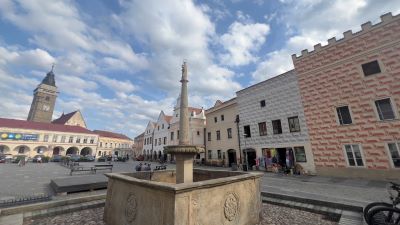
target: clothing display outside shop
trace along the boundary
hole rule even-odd
[[[262,149],[263,156],[261,160],[260,160],[267,171],[278,173],[279,172],[286,173],[290,173],[292,168],[294,168],[295,164],[294,153],[292,147],[287,147],[289,148],[268,148]]]

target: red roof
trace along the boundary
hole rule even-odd
[[[132,140],[132,139],[123,134],[110,132],[108,131],[96,130],[92,131],[102,137],[116,138],[121,139]]]
[[[0,127],[12,128],[27,129],[38,130],[55,131],[62,132],[79,133],[83,133],[94,134],[93,132],[89,130],[79,126],[73,126],[58,124],[40,122],[36,122],[23,120],[0,118]]]
[[[202,109],[200,108],[188,107],[188,111],[190,112],[194,112],[192,111],[196,112],[196,115],[200,114],[202,111]]]
[[[76,111],[66,114],[63,113],[59,118],[52,121],[52,123],[57,124],[64,124],[76,113],[78,112]]]

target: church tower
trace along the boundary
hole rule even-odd
[[[37,87],[34,91],[34,95],[32,103],[30,109],[27,121],[42,122],[51,123],[54,109],[57,96],[57,88],[55,84],[55,76],[53,72],[54,66],[53,64],[52,71],[48,72],[46,76],[43,80]]]

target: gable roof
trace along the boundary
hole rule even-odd
[[[167,115],[166,114],[165,119],[168,123],[170,123],[172,118],[174,117],[172,116]]]
[[[64,124],[75,115],[78,111],[73,111],[73,112],[66,114],[63,113],[60,117],[52,121],[52,123],[57,124]]]
[[[77,133],[81,133],[94,134],[93,132],[89,130],[79,126],[73,126],[58,124],[49,123],[37,122],[22,120],[12,119],[0,118],[0,127],[13,128],[25,129],[40,130],[53,131],[64,132]]]
[[[132,139],[123,134],[110,132],[109,131],[97,130],[92,131],[97,134],[101,137],[107,137],[112,138],[123,139],[132,141]]]

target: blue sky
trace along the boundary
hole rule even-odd
[[[60,92],[56,105],[55,118],[62,113],[80,109],[90,129],[103,129],[123,133],[133,137],[143,132],[148,121],[156,119],[161,109],[170,114],[179,92],[180,66],[185,59],[189,66],[189,102],[191,106],[209,108],[217,99],[226,100],[235,96],[235,92],[254,83],[270,78],[294,68],[290,56],[319,43],[325,44],[330,37],[342,38],[344,32],[351,29],[355,32],[360,30],[360,25],[368,21],[378,23],[380,15],[391,11],[396,16],[400,11],[398,0],[377,1],[373,0],[203,0],[134,0],[130,1],[88,0],[83,1],[63,0],[0,0],[0,117],[26,119],[32,99],[32,92],[55,62],[56,83]]]

